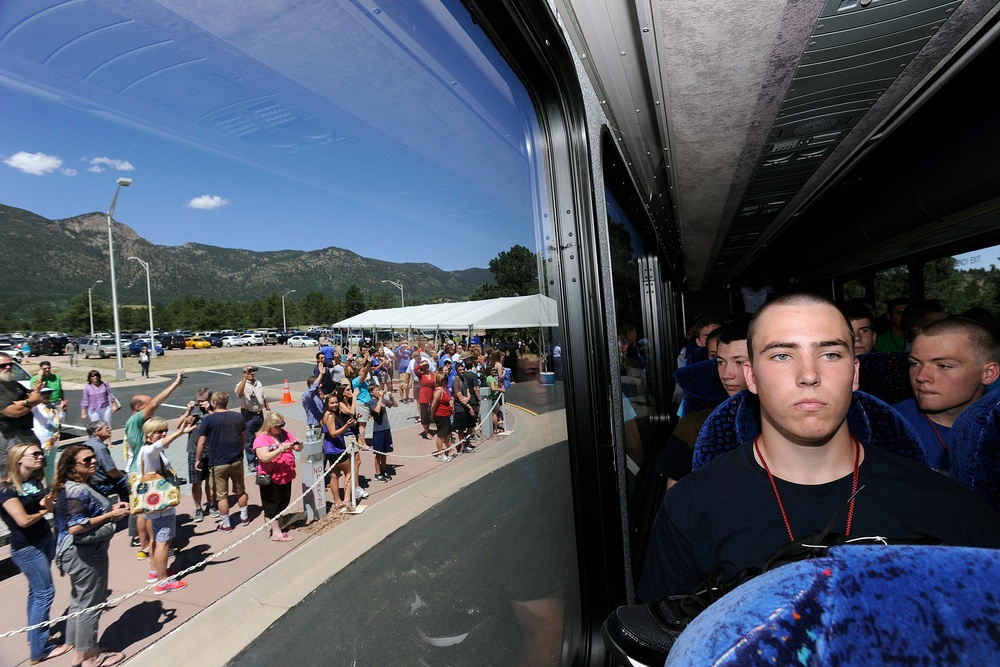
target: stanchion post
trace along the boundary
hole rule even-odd
[[[308,427],[306,441],[300,456],[303,462],[303,473],[302,477],[303,489],[311,488],[311,492],[303,498],[303,504],[306,514],[307,522],[312,522],[326,516],[326,509],[324,475],[324,468],[323,443],[320,427]]]

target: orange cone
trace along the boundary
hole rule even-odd
[[[284,379],[284,391],[283,396],[281,402],[283,404],[290,404],[294,403],[290,390],[289,385],[288,379]]]

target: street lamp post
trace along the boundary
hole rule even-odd
[[[388,280],[383,280],[380,282],[390,284],[400,290],[401,298],[401,307],[405,307],[403,285],[401,279],[399,282]]]
[[[94,327],[93,311],[92,300],[92,289],[98,284],[103,283],[103,280],[97,280],[88,290],[89,317],[90,321],[90,333],[93,338],[95,332]]]
[[[285,305],[285,297],[290,294],[297,290],[292,289],[282,295],[282,307],[283,329],[283,333],[287,334],[287,327]]]
[[[136,261],[145,269],[147,286],[147,296],[149,315],[149,350],[150,356],[156,358],[155,345],[151,295],[150,272],[149,263],[135,256],[131,256],[127,259]]]
[[[116,380],[121,381],[126,380],[121,351],[121,343],[120,326],[116,284],[115,263],[114,259],[112,225],[113,215],[120,189],[131,185],[133,179],[121,177],[116,180],[117,186],[116,191],[107,215],[108,227],[111,282],[115,339],[117,365]]]

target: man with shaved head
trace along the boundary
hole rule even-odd
[[[921,437],[930,465],[943,471],[949,471],[950,432],[955,419],[972,403],[982,397],[987,387],[995,382],[1000,374],[996,337],[986,326],[965,317],[954,317],[935,321],[924,326],[914,339],[909,355],[911,384],[915,397],[894,405],[911,424]]]

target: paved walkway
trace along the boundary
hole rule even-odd
[[[176,593],[155,597],[150,589],[105,611],[100,622],[101,644],[106,650],[123,651],[131,656],[173,630],[279,559],[309,542],[316,534],[315,527],[305,526],[305,514],[300,512],[291,534],[295,540],[284,544],[270,541],[265,530],[199,570],[184,577],[190,586]],[[396,466],[396,476],[388,483],[374,482],[371,453],[362,454],[361,475],[369,480],[367,506],[377,504],[439,471],[498,446],[505,438],[495,438],[481,442],[478,453],[466,454],[447,464],[433,459],[434,443],[420,437],[421,429],[414,419],[417,409],[415,401],[389,409],[396,454],[402,458],[389,458]],[[238,525],[231,535],[216,531],[216,525],[209,516],[201,523],[192,523],[193,506],[189,486],[182,488],[184,495],[178,510],[178,537],[174,543],[181,551],[171,566],[171,572],[184,569],[223,549],[263,526],[264,522],[252,476],[246,478],[251,507],[251,523],[245,527]],[[0,548],[0,598],[5,602],[0,609],[0,634],[26,625],[27,583],[9,560],[9,546]],[[150,562],[136,560],[136,549],[131,548],[126,532],[121,532],[111,541],[110,599],[144,587]],[[298,392],[293,392],[295,403],[281,405],[282,385],[267,386],[267,396],[276,398],[271,407],[284,415],[290,431],[304,439],[306,429]],[[27,664],[29,656],[26,635],[22,634],[0,640],[0,667]],[[71,584],[53,567],[57,593],[52,609],[53,618],[66,612]],[[529,427],[533,412],[508,407],[508,429]],[[181,438],[173,452],[168,451],[179,475],[186,476],[186,455]],[[70,665],[69,654],[45,664]],[[112,449],[116,461],[123,465],[120,445]],[[364,519],[362,515],[334,519],[355,521]],[[62,633],[61,625],[56,627],[56,641]],[[301,492],[299,483],[294,485],[296,497]],[[300,461],[299,478],[303,477],[303,465]],[[115,440],[120,440],[122,433],[116,430]],[[181,662],[197,662],[191,656]],[[530,393],[537,394],[538,390],[531,386]]]

